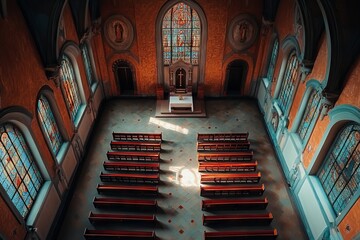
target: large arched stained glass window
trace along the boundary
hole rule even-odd
[[[323,163],[318,173],[318,176],[328,198],[336,214],[340,214],[347,204],[358,190],[360,182],[360,172],[359,168],[360,160],[360,124],[349,124],[342,129],[338,134]]]
[[[269,63],[267,75],[267,79],[271,82],[273,79],[274,72],[275,68],[276,61],[278,52],[279,42],[277,38],[275,38],[272,51],[271,56]]]
[[[2,186],[7,193],[12,202],[21,215],[25,218],[28,214],[44,181],[34,161],[34,159],[24,138],[19,129],[12,124],[5,124],[0,126],[0,181]]]
[[[91,90],[92,85],[95,83],[95,79],[93,70],[90,58],[88,46],[85,42],[84,44],[81,45],[81,49],[82,55],[84,61],[86,73],[88,84]]]
[[[74,70],[72,64],[67,56],[64,55],[61,62],[60,75],[60,76],[62,83],[63,88],[63,92],[69,112],[73,121],[74,122],[75,122],[77,114],[79,110],[81,102],[80,96],[79,89],[75,76]]]
[[[52,110],[48,101],[47,98],[42,95],[41,95],[38,101],[37,107],[37,111],[39,118],[40,123],[42,126],[43,131],[46,137],[47,138],[51,149],[56,156],[63,142],[63,140],[54,117]]]
[[[306,106],[305,110],[298,128],[297,132],[303,142],[305,138],[308,134],[311,126],[315,120],[317,116],[317,110],[320,103],[320,93],[314,89],[312,89]]]
[[[201,29],[201,25],[199,17],[196,11],[189,6],[184,3],[180,2],[168,10],[163,19],[162,26],[163,59],[165,65],[171,64],[181,59],[185,62],[195,65],[199,64],[199,58]]]
[[[291,52],[287,61],[287,62],[283,79],[281,83],[281,86],[278,98],[280,108],[285,114],[288,110],[292,102],[293,96],[297,87],[299,80],[299,62],[297,58],[296,53],[294,50],[293,52]]]

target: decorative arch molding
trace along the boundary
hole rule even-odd
[[[156,19],[155,30],[156,50],[157,76],[158,76],[157,80],[157,84],[164,85],[164,68],[162,50],[162,31],[161,27],[162,25],[162,21],[167,11],[174,5],[181,2],[185,3],[197,12],[201,22],[201,44],[200,48],[199,69],[199,79],[198,84],[203,84],[205,80],[205,71],[207,36],[208,32],[207,27],[207,20],[205,14],[203,10],[198,3],[192,0],[169,0],[162,6],[158,14]]]
[[[45,180],[50,180],[50,176],[49,176],[47,168],[42,160],[43,159],[39,150],[38,144],[36,143],[34,135],[31,129],[31,124],[33,119],[33,115],[26,109],[19,106],[15,106],[4,109],[0,112],[0,125],[1,125],[7,122],[11,123],[15,125],[21,130],[34,157],[40,170],[43,175]]]
[[[301,140],[301,138],[297,132],[300,126],[300,125],[305,113],[305,111],[309,103],[309,100],[313,91],[317,91],[315,92],[320,95],[323,90],[323,88],[321,84],[318,80],[312,79],[306,82],[306,88],[305,92],[301,101],[301,104],[298,110],[292,126],[290,132],[290,134],[296,135],[298,146],[299,144],[298,149],[302,152],[306,145],[310,137],[312,131],[321,113],[322,108],[324,103],[323,104],[323,99],[320,100],[319,104],[316,109],[313,120],[310,123],[309,129],[305,136],[303,140]]]
[[[344,105],[339,105],[330,110],[328,114],[329,116],[330,122],[327,127],[319,144],[317,150],[314,155],[309,165],[308,170],[310,174],[315,174],[317,170],[320,165],[322,160],[325,156],[333,140],[337,133],[346,123],[351,122],[355,122],[360,124],[360,109],[351,105],[343,104]]]
[[[293,36],[287,36],[280,45],[283,52],[283,56],[284,56],[282,60],[280,70],[278,75],[278,79],[275,90],[274,95],[274,99],[278,97],[281,86],[281,84],[283,80],[288,59],[289,59],[289,55],[293,49],[294,50],[296,51],[296,55],[299,61],[301,62],[300,55],[301,57],[301,50],[299,45],[295,37]]]
[[[252,87],[252,78],[254,70],[254,57],[250,55],[246,54],[239,55],[235,54],[231,56],[230,56],[223,61],[222,70],[222,78],[221,95],[225,94],[224,89],[225,91],[227,70],[230,63],[236,61],[242,61],[246,63],[248,68],[247,69],[247,74],[243,90],[242,95],[252,96],[252,91],[251,93]]]
[[[317,90],[315,91],[320,92],[324,89],[323,88],[321,84],[318,80],[312,79],[306,82],[306,88],[305,92],[301,101],[301,104],[298,111],[297,112],[296,118],[294,119],[294,123],[291,129],[291,132],[296,132],[297,127],[298,128],[303,115],[310,96],[312,90]]]
[[[71,41],[67,41],[63,46],[59,57],[59,61],[61,61],[61,58],[64,54],[70,58],[74,71],[76,80],[78,84],[79,88],[80,96],[83,103],[85,103],[86,102],[85,93],[84,93],[82,80],[77,60],[79,58],[81,58],[81,50],[77,44],[75,42]]]
[[[54,94],[53,90],[47,85],[46,85],[42,87],[39,92],[36,99],[39,99],[41,95],[44,95],[47,99],[50,105],[52,111],[56,120],[60,133],[63,138],[65,142],[69,141],[69,137],[65,128],[64,127],[64,123],[61,116]],[[37,114],[37,118],[40,129],[41,128],[40,125],[41,125]],[[37,112],[37,103],[36,101],[35,108],[35,112]]]

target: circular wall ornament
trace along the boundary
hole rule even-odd
[[[104,25],[104,34],[107,41],[111,47],[117,50],[127,50],[131,45],[133,41],[134,35],[133,27],[131,23],[128,19],[121,15],[116,15],[109,17],[106,21]]]
[[[236,51],[240,51],[248,48],[254,43],[257,38],[258,34],[258,25],[255,19],[251,15],[247,14],[241,14],[234,18],[229,26],[228,32],[228,36],[227,37],[232,48]]]

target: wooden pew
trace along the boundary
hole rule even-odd
[[[144,142],[126,141],[111,141],[110,145],[112,150],[119,151],[143,151],[156,152],[160,152],[161,150],[161,142]]]
[[[111,161],[142,161],[159,162],[160,160],[160,153],[158,152],[141,152],[121,151],[115,151],[109,152],[108,150],[107,155],[107,159]]]
[[[257,167],[257,161],[253,162],[199,162],[198,167],[198,171],[201,172],[252,172],[256,171]]]
[[[250,226],[265,225],[269,225],[273,219],[273,215],[270,213],[254,213],[250,214],[248,213],[246,214],[236,214],[208,215],[204,215],[203,213],[203,225],[218,224],[224,224],[228,225],[230,224],[245,225]]]
[[[210,142],[231,141],[247,141],[249,133],[248,132],[244,133],[246,132],[242,133],[198,133],[197,140],[199,142],[205,142],[203,141]]]
[[[249,150],[250,146],[250,142],[249,141],[235,142],[227,141],[229,142],[198,142],[197,145],[197,151],[244,151]]]
[[[200,186],[200,195],[204,197],[211,196],[215,197],[218,196],[261,196],[265,190],[264,184],[260,184],[262,185],[240,185],[220,186],[216,186],[212,185],[208,186]]]
[[[128,214],[99,213],[95,213],[91,212],[89,214],[88,220],[89,218],[90,223],[94,224],[95,223],[99,223],[104,222],[102,223],[107,223],[112,222],[110,223],[119,222],[133,222],[131,221],[142,222],[154,223],[156,222],[156,218],[154,214],[150,215],[146,215]]]
[[[256,172],[258,173],[209,173],[201,174],[201,184],[213,183],[217,184],[222,183],[259,183],[261,176],[261,172]]]
[[[208,161],[219,161],[230,162],[247,161],[251,161],[253,158],[253,151],[241,151],[239,152],[212,152],[202,153],[198,153],[198,160],[199,162]]]
[[[126,194],[147,195],[157,195],[158,193],[158,186],[148,186],[128,185],[118,185],[102,184],[98,184],[97,187],[97,191],[100,195],[101,193],[108,194],[113,194],[120,195],[122,196]]]
[[[255,209],[259,210],[262,209],[266,209],[266,208],[268,204],[268,199],[266,198],[246,198],[248,199],[241,198],[238,198],[234,199],[206,199],[202,200],[202,209],[203,211],[207,210],[226,209],[242,209],[240,210]]]
[[[204,239],[207,240],[224,240],[222,239],[229,240],[272,240],[276,239],[278,235],[277,230],[278,229],[272,229],[270,230],[266,229],[262,229],[260,230],[252,230],[230,231],[220,231],[214,232],[204,231]]]
[[[83,235],[85,239],[90,240],[99,240],[110,239],[108,240],[117,239],[146,239],[153,239],[153,240],[157,239],[157,238],[154,231],[131,231],[111,230],[91,230],[86,228]]]
[[[112,182],[133,183],[148,183],[155,184],[159,183],[160,179],[160,177],[159,173],[149,173],[145,174],[133,173],[105,173],[101,172],[100,174],[100,178],[102,182]]]
[[[113,137],[113,140],[118,141],[160,141],[161,143],[162,139],[162,133],[129,133],[131,132],[126,133],[122,132],[114,132],[112,133]]]
[[[94,197],[93,202],[94,207],[97,208],[139,208],[143,210],[144,209],[156,209],[157,207],[157,200],[153,200],[135,199],[114,198],[104,197]]]
[[[104,161],[103,166],[105,170],[110,171],[114,171],[133,172],[159,172],[160,168],[160,164],[158,163],[151,163],[131,162],[112,162]]]

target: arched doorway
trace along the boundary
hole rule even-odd
[[[119,90],[121,95],[134,95],[135,92],[134,75],[131,65],[127,62],[123,60],[119,60],[114,63],[113,68],[113,69]]]
[[[246,62],[241,60],[236,60],[232,62],[227,66],[226,76],[225,87],[225,95],[230,96],[239,96],[243,94],[244,87],[248,70],[248,66]]]

